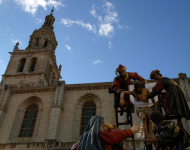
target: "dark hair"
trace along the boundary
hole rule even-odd
[[[121,143],[117,143],[113,145],[112,146],[112,150],[116,150],[116,148],[119,149],[123,150],[123,145],[125,144]]]
[[[141,83],[137,81],[136,83],[135,81],[134,88],[135,93],[137,93],[137,88],[141,87],[142,89],[142,84]]]
[[[157,124],[163,120],[164,120],[164,117],[159,111],[155,110],[156,111],[152,111],[150,114],[150,120],[155,124]]]
[[[162,74],[160,74],[160,70],[157,69],[157,70],[152,71],[150,75],[150,79],[154,79],[154,75],[156,74],[162,76]]]

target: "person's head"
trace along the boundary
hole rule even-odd
[[[121,77],[126,77],[126,67],[120,64],[116,70],[116,76],[118,72]]]
[[[142,84],[141,83],[137,81],[138,82],[135,82],[134,86],[134,90],[136,93],[137,94],[142,94]]]
[[[162,77],[162,74],[160,74],[160,70],[156,69],[158,70],[153,70],[150,75],[150,78],[156,80],[157,80]]]
[[[101,116],[96,115],[92,117],[91,118],[88,124],[87,125],[85,130],[81,136],[77,150],[93,149],[92,148],[92,147],[96,147],[96,149],[105,150],[106,148],[105,149],[105,144],[100,137],[100,130],[103,123],[104,125],[104,118]]]
[[[156,125],[165,119],[164,118],[164,117],[159,111],[155,110],[156,111],[152,111],[150,114],[150,119],[153,124]]]
[[[107,122],[106,122],[102,124],[101,127],[104,131],[107,131],[109,129],[114,129],[114,126],[111,124]]]
[[[112,146],[112,150],[123,150],[123,145],[125,144],[121,143],[117,143],[113,145]]]

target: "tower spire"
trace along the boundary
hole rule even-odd
[[[54,5],[51,11],[51,15],[52,15],[54,10]]]

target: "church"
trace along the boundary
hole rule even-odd
[[[112,86],[112,82],[93,83],[83,84],[66,84],[64,80],[61,80],[61,71],[62,65],[58,66],[56,62],[55,50],[58,44],[53,30],[53,26],[55,19],[52,11],[51,14],[46,16],[44,24],[39,29],[34,31],[30,37],[29,44],[27,48],[23,50],[19,50],[19,42],[15,45],[14,49],[10,54],[10,59],[5,72],[2,76],[2,80],[0,84],[0,150],[69,150],[74,143],[78,142],[91,116],[98,115],[103,116],[105,121],[116,125],[115,119],[114,100],[114,94],[108,93],[108,88]],[[187,78],[186,73],[179,73],[177,78],[173,79],[184,91],[189,106],[190,108],[190,78]],[[135,135],[135,144],[136,150],[142,150],[144,146],[143,140]],[[182,121],[185,129],[190,133],[190,122],[183,119]],[[133,121],[137,121],[137,125],[139,125],[141,121],[134,112],[132,115]],[[119,116],[119,121],[123,122],[126,118],[126,113],[122,116]],[[125,129],[130,128],[130,125],[124,125],[119,129]],[[127,139],[129,142],[129,148],[132,148],[131,138]],[[150,80],[146,80],[150,83],[154,83],[156,81]],[[134,82],[131,83],[133,86]]]

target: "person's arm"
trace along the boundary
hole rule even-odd
[[[144,80],[144,78],[139,75],[135,72],[133,73],[129,73],[130,78],[134,80],[134,81],[139,80]]]
[[[120,89],[120,84],[117,78],[114,78],[114,80],[112,84],[112,88],[114,92],[118,94],[119,93],[124,89]]]
[[[151,98],[153,105],[154,103],[155,109],[156,111],[157,109],[157,105],[154,98]],[[147,95],[151,93],[150,92],[147,88],[146,91],[147,89]]]
[[[112,145],[116,143],[119,143],[127,138],[132,136],[135,133],[142,132],[140,131],[144,130],[144,126],[143,128],[142,125],[138,126],[134,125],[137,123],[135,122],[133,126],[129,129],[122,130],[120,129],[108,129],[108,131],[106,132],[102,130],[100,130],[100,136],[104,142],[108,145]]]
[[[132,95],[133,95],[136,100],[136,96],[137,97],[134,91],[122,91],[120,95],[120,105],[123,106],[125,102],[124,100],[124,96],[125,94]]]
[[[160,93],[164,88],[164,83],[163,85],[162,81],[158,81],[156,85],[153,87],[151,92],[146,96],[143,96],[139,99],[142,101],[146,101],[146,100],[154,97]]]

